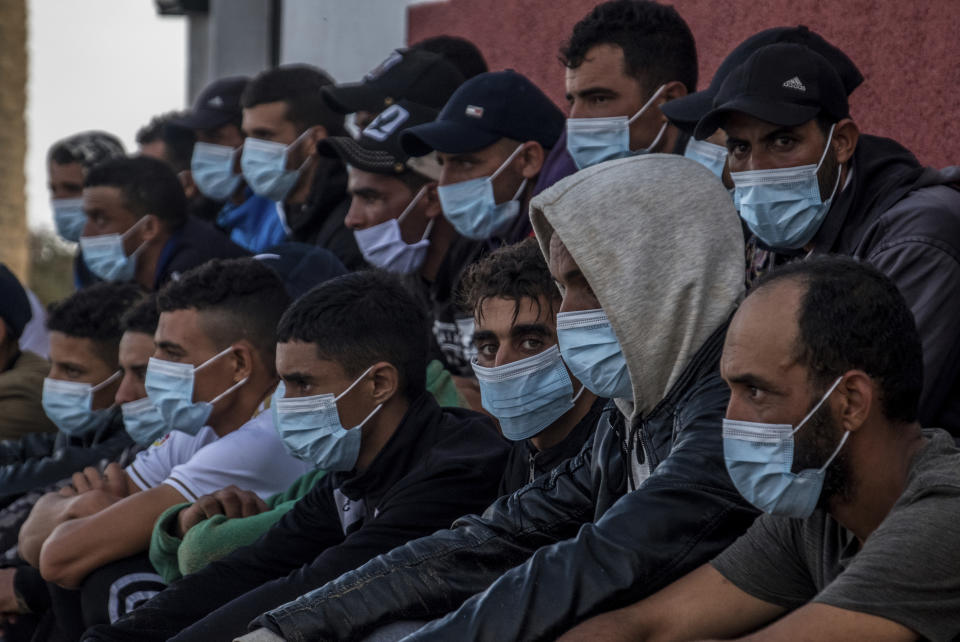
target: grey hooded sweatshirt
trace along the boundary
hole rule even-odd
[[[601,163],[562,180],[532,200],[531,219],[546,253],[554,232],[564,241],[608,315],[626,358],[633,386],[633,399],[621,399],[603,412],[593,437],[579,454],[524,487],[493,502],[482,515],[460,517],[449,529],[412,541],[257,619],[254,623],[296,640],[350,640],[396,620],[436,618],[406,640],[550,640],[584,618],[642,598],[709,560],[738,538],[758,513],[735,491],[724,466],[721,422],[730,393],[717,371],[727,321],[742,295],[743,243],[739,221],[727,191],[709,171],[690,159],[669,155],[651,155]],[[632,473],[633,461],[646,467],[643,477]]]

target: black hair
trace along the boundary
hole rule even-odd
[[[159,313],[193,309],[205,314],[204,328],[209,338],[221,349],[241,339],[248,340],[260,354],[270,373],[275,371],[275,333],[278,321],[291,301],[280,278],[271,268],[252,258],[233,259],[215,259],[185,272],[179,280],[170,281],[158,291],[157,302]]]
[[[136,141],[140,146],[158,141],[163,142],[165,147],[165,160],[176,173],[190,169],[190,163],[196,138],[192,130],[172,124],[174,119],[182,118],[187,115],[189,111],[172,111],[160,115],[154,116],[148,124],[140,128],[136,135]]]
[[[93,166],[110,158],[124,157],[125,153],[121,142],[114,135],[101,131],[85,131],[57,141],[49,149],[47,155],[47,163],[53,162],[59,165],[78,163],[82,165],[84,170],[88,170]]]
[[[241,96],[241,104],[243,108],[250,108],[260,104],[283,101],[287,105],[286,119],[293,123],[299,134],[316,125],[321,125],[326,129],[329,136],[338,136],[345,135],[344,116],[332,110],[322,98],[322,87],[334,84],[333,79],[323,70],[307,65],[287,65],[262,72],[253,78],[246,87]]]
[[[315,287],[295,302],[280,321],[277,333],[279,342],[300,341],[315,344],[318,358],[337,362],[349,376],[356,377],[376,362],[385,361],[395,366],[399,374],[399,391],[410,401],[424,393],[430,330],[424,307],[397,276],[379,270],[366,270],[338,277]]]
[[[112,159],[93,167],[85,178],[84,187],[108,186],[118,188],[122,193],[125,207],[131,211],[138,219],[151,213],[167,225],[170,230],[179,229],[186,221],[186,212],[187,204],[182,185],[170,166],[163,162],[154,158],[140,156],[136,157]]]
[[[541,299],[558,308],[562,297],[550,272],[536,239],[529,238],[514,245],[502,247],[468,268],[461,280],[460,291],[460,302],[463,309],[473,315],[479,315],[481,306],[489,298],[504,298],[515,302],[514,321],[519,311],[521,299],[529,299],[534,302],[540,312]]]
[[[777,283],[789,280],[799,281],[806,289],[801,300],[798,324],[797,362],[809,368],[813,383],[824,389],[845,372],[852,369],[861,369],[880,384],[883,414],[889,419],[909,422],[916,421],[923,382],[922,346],[913,315],[901,293],[889,278],[870,265],[849,257],[829,256],[794,262],[778,268],[764,276],[758,283],[751,294]]]
[[[488,66],[482,54],[476,45],[470,41],[461,37],[446,35],[433,36],[414,44],[411,48],[424,50],[440,55],[458,69],[466,80],[489,70]]]
[[[560,59],[567,68],[577,68],[582,64],[588,51],[596,45],[607,44],[619,46],[623,51],[627,74],[643,82],[646,90],[652,92],[658,87],[671,81],[681,81],[690,93],[697,91],[698,67],[695,40],[689,27],[673,6],[660,4],[649,0],[612,0],[598,5],[574,26],[571,37],[560,50]]]
[[[97,345],[103,360],[109,363],[116,363],[118,346],[123,330],[121,318],[144,297],[143,293],[135,283],[101,282],[80,290],[65,299],[50,306],[46,323],[48,331],[56,331],[75,338],[90,339]]]
[[[145,334],[154,335],[158,324],[159,312],[157,306],[157,298],[155,292],[146,296],[123,315],[121,319],[121,327],[124,332],[136,332]]]

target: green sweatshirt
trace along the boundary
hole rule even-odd
[[[183,539],[176,536],[178,513],[192,504],[184,503],[170,507],[158,518],[152,533],[149,554],[152,565],[167,583],[194,572],[232,552],[238,548],[252,543],[271,527],[324,476],[325,471],[315,470],[300,477],[287,490],[267,499],[269,510],[251,517],[229,519],[221,515],[202,521],[187,532]],[[468,407],[457,390],[452,378],[439,361],[435,360],[428,363],[426,387],[435,397],[440,406]]]

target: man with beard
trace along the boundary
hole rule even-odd
[[[960,454],[948,432],[922,429],[917,419],[923,378],[921,344],[911,312],[892,281],[867,264],[843,257],[824,257],[791,264],[769,274],[744,302],[729,325],[720,370],[732,393],[722,429],[726,466],[737,489],[764,513],[742,537],[712,561],[637,604],[591,619],[567,634],[563,640],[676,640],[736,637],[754,632],[750,640],[916,640],[952,640],[960,631],[960,554],[955,544],[960,531],[955,517],[960,506]]]
[[[725,79],[713,101],[713,109],[699,121],[694,135],[701,140],[721,127],[727,134],[728,165],[735,188],[734,201],[743,221],[764,247],[786,255],[841,254],[866,260],[892,279],[903,294],[914,317],[923,346],[925,385],[920,401],[920,422],[960,434],[960,332],[954,320],[960,315],[960,194],[956,188],[960,169],[935,170],[921,166],[914,155],[893,140],[861,134],[849,111],[846,89],[836,69],[825,57],[802,45],[781,43],[759,48]]]

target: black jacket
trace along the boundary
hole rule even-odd
[[[20,439],[0,441],[0,507],[5,506],[24,493],[39,487],[47,486],[63,479],[88,466],[96,466],[103,461],[110,462],[117,460],[125,450],[135,445],[124,429],[120,409],[116,408],[107,424],[96,432],[82,437],[69,437],[62,432],[29,434]]]
[[[307,200],[303,204],[293,205],[284,204],[285,222],[290,231],[288,240],[323,247],[336,255],[348,270],[358,270],[367,267],[354,238],[353,232],[343,224],[350,207],[351,199],[347,191],[347,169],[340,160],[317,156],[317,167]]]
[[[504,474],[499,487],[499,495],[505,495],[514,492],[541,475],[548,473],[568,459],[577,455],[592,436],[608,400],[599,397],[584,416],[562,441],[542,451],[533,446],[529,439],[513,442]]]
[[[486,417],[464,409],[440,408],[427,393],[412,404],[396,432],[366,471],[360,474],[328,474],[275,525],[256,542],[180,580],[111,626],[91,629],[85,639],[112,640],[166,640],[189,625],[176,639],[208,641],[230,639],[245,632],[247,623],[257,615],[290,600],[407,541],[448,526],[460,514],[486,506],[494,497],[507,455],[507,446]]]
[[[625,431],[623,416],[610,405],[603,414],[594,437],[577,456],[513,494],[496,500],[481,516],[471,515],[457,520],[452,528],[412,542],[374,559],[316,591],[258,618],[254,624],[268,627],[290,640],[350,640],[392,620],[445,617],[424,627],[413,638],[433,640],[548,640],[589,616],[631,603],[652,593],[715,556],[745,531],[758,513],[735,490],[725,469],[720,426],[730,392],[717,373],[725,328],[720,328],[699,350],[670,391],[649,414]],[[636,491],[627,492],[630,456],[647,461],[652,472]],[[642,444],[631,453],[626,444]]]
[[[212,259],[225,259],[251,256],[248,251],[233,243],[225,234],[208,223],[193,217],[187,217],[186,222],[172,234],[163,249],[158,261],[154,281],[154,290],[158,289],[169,280],[177,278],[183,273]]]
[[[839,195],[813,240],[815,253],[831,253],[849,255],[866,260],[892,279],[904,296],[916,320],[924,351],[924,388],[919,407],[921,424],[945,428],[960,437],[960,312],[960,192],[956,188],[960,175],[960,167],[940,171],[922,167],[910,152],[891,139],[862,135],[859,139],[851,165],[853,178]]]

